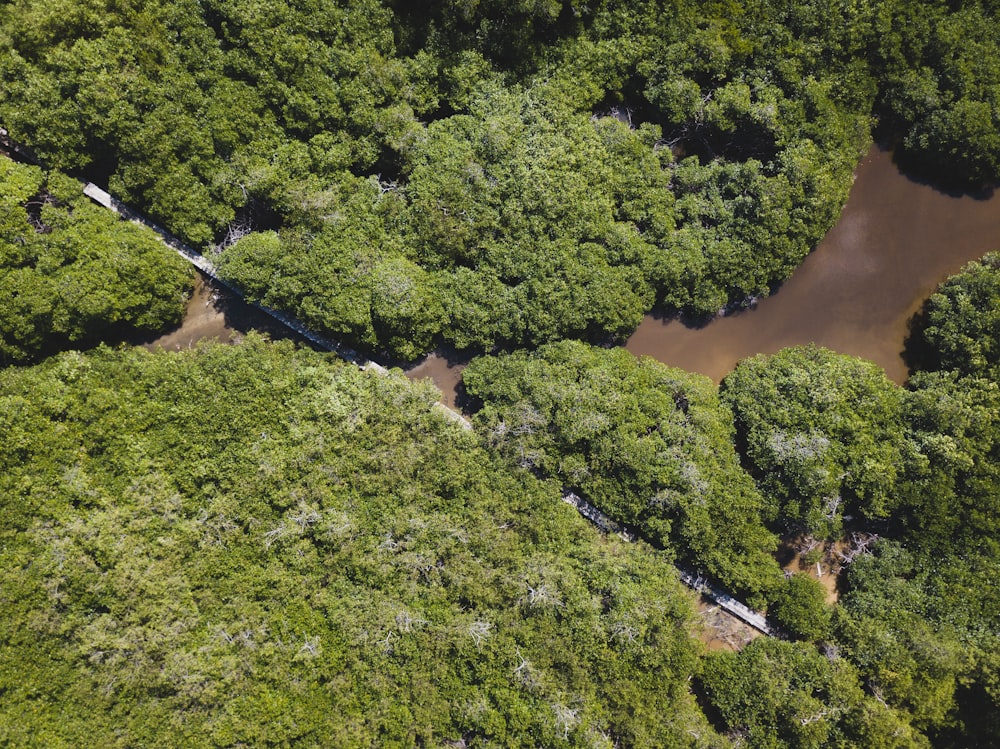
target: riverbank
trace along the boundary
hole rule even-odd
[[[855,171],[855,183],[837,224],[778,291],[747,310],[716,319],[699,329],[649,314],[625,346],[635,355],[648,355],[670,365],[706,374],[718,383],[742,358],[761,353],[774,353],[783,348],[812,343],[878,363],[896,383],[903,384],[909,373],[902,356],[910,320],[941,281],[960,270],[965,264],[1000,246],[1000,195],[977,196],[948,194],[906,176],[895,166],[889,152],[874,146]]]
[[[948,194],[901,174],[887,151],[874,147],[856,170],[855,184],[838,223],[781,288],[749,309],[718,318],[701,327],[689,327],[677,320],[649,315],[625,345],[635,356],[648,355],[669,365],[706,374],[718,383],[740,359],[759,353],[773,353],[788,346],[812,343],[877,362],[895,382],[902,384],[909,374],[902,356],[909,321],[940,281],[1000,245],[1000,194],[983,197]],[[210,311],[203,291],[194,294],[182,327],[149,344],[172,348],[194,345],[201,338],[230,340],[252,328],[265,330],[275,337],[288,337],[285,329],[217,285],[212,285],[215,303],[225,310]],[[412,380],[430,378],[442,392],[442,402],[453,409],[464,364],[462,358],[436,351],[405,372]]]

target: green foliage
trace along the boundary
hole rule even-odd
[[[472,104],[470,114],[435,122],[408,154],[408,221],[404,233],[414,256],[445,279],[444,285],[461,293],[460,300],[443,300],[452,322],[444,328],[445,338],[489,347],[496,341],[539,343],[562,337],[619,335],[631,331],[654,301],[654,289],[648,274],[673,226],[667,154],[653,149],[659,133],[650,127],[634,131],[612,117],[594,118],[548,104],[543,90],[511,91],[491,88]],[[492,311],[497,316],[481,328],[471,328],[462,312],[470,307]],[[465,268],[488,280],[460,290],[466,278]],[[490,304],[491,286],[494,279],[503,285],[500,304]]]
[[[739,441],[746,462],[768,500],[768,520],[789,527],[799,527],[818,537],[835,538],[841,534],[843,514],[854,514],[869,519],[887,518],[897,507],[896,482],[902,463],[909,453],[902,422],[902,391],[887,379],[884,372],[874,364],[811,346],[786,349],[772,356],[760,355],[743,361],[723,382],[720,396],[733,409]]]
[[[915,318],[908,345],[910,356],[916,369],[937,370],[953,370],[962,375],[1000,379],[1000,254],[990,252],[980,260],[969,263],[957,274],[947,279],[927,301],[921,313]]]
[[[883,80],[878,102],[888,131],[901,138],[903,156],[923,172],[943,181],[975,188],[1000,179],[1000,146],[998,105],[1000,94],[1000,27],[997,22],[997,9],[988,3],[909,3],[902,0],[889,0],[880,16],[880,40],[873,66]]]
[[[716,654],[707,659],[700,678],[709,702],[721,718],[722,728],[732,735],[745,739],[749,746],[774,749],[837,746],[892,747],[928,747],[927,740],[908,726],[904,716],[863,693],[856,671],[842,658],[824,656],[807,643],[792,643],[766,638],[751,642],[742,652]]]
[[[475,421],[490,442],[525,467],[536,469],[576,489],[615,520],[634,526],[647,538],[737,589],[764,595],[780,581],[777,564],[770,555],[777,543],[760,521],[762,499],[739,466],[733,449],[731,415],[719,404],[713,385],[705,378],[673,369],[647,358],[638,361],[624,350],[604,350],[569,341],[541,347],[536,352],[475,359],[462,374],[467,392],[484,403]]]
[[[923,547],[945,550],[961,550],[980,548],[1000,549],[1000,439],[1000,388],[995,380],[959,377],[956,372],[918,373],[911,379],[906,401],[906,416],[918,457],[909,473],[905,490],[908,522],[915,537]]]
[[[619,353],[565,343],[472,364],[465,385],[484,405],[477,422],[502,459],[430,413],[431,394],[264,344],[171,357],[136,353],[63,355],[36,369],[0,375],[0,576],[0,743],[15,745],[590,745],[658,746],[719,743],[683,686],[695,667],[686,633],[690,615],[661,556],[593,536],[544,482],[503,462],[512,459],[576,489],[617,519],[761,603],[796,636],[820,640],[832,632],[817,586],[800,576],[781,584],[766,522],[836,538],[846,512],[867,521],[899,518],[899,538],[856,560],[825,658],[804,644],[765,643],[709,660],[702,683],[721,730],[757,746],[925,746],[907,720],[946,747],[997,743],[997,549],[997,257],[989,256],[946,284],[930,302],[913,338],[929,354],[904,392],[869,365],[811,347],[747,361],[725,381],[721,403],[707,381]],[[654,305],[705,317],[783,281],[837,218],[874,117],[905,161],[940,180],[977,188],[1000,177],[1000,7],[991,2],[725,0],[711,3],[345,0],[115,2],[14,0],[0,4],[0,123],[53,167],[84,172],[194,244],[216,249],[222,271],[259,299],[341,339],[409,361],[442,342],[479,352],[572,338],[606,342],[624,337]],[[4,363],[176,321],[187,282],[178,260],[155,241],[89,203],[66,177],[1,162],[0,175],[0,358]],[[738,466],[730,406],[738,445],[759,487]]]
[[[856,664],[871,690],[890,704],[910,712],[914,725],[931,732],[956,728],[956,713],[964,688],[975,689],[983,675],[977,664],[987,662],[998,645],[994,623],[1000,619],[993,580],[1000,569],[996,554],[923,554],[915,542],[913,553],[897,543],[882,542],[876,555],[863,557],[850,566],[850,592],[842,601],[843,610],[837,620],[837,635],[847,657]],[[1000,706],[995,695],[981,706],[982,713],[972,717],[966,728],[973,736],[977,728],[1000,716]]]
[[[598,536],[548,485],[508,466],[435,408],[436,391],[250,337],[239,347],[214,346],[177,354],[100,350],[56,356],[36,368],[0,372],[0,692],[0,743],[13,746],[411,746],[461,742],[482,746],[690,746],[692,734],[714,737],[687,689],[695,664],[691,603],[669,565],[648,548]]]
[[[837,620],[838,637],[872,689],[886,701],[911,713],[914,724],[935,736],[937,745],[954,747],[995,743],[1000,722],[1000,701],[993,686],[993,655],[997,650],[996,622],[1000,621],[996,583],[1000,570],[1000,527],[997,523],[1000,476],[997,472],[1000,401],[990,339],[995,256],[990,256],[945,282],[927,304],[913,336],[924,347],[923,366],[944,366],[952,369],[915,373],[903,394],[903,419],[912,448],[898,487],[905,529],[901,540],[880,542],[875,555],[862,557],[849,567],[849,591]]]
[[[280,229],[281,253],[258,254],[259,247],[224,249],[223,269],[253,294],[357,345],[411,360],[444,340],[460,348],[533,345],[567,337],[601,341],[626,336],[655,304],[705,317],[781,282],[830,227],[846,197],[851,169],[866,143],[872,83],[858,67],[863,13],[848,7],[835,17],[850,28],[833,32],[830,14],[809,14],[767,3],[750,13],[727,7],[598,4],[473,2],[456,5],[352,0],[339,3],[174,2],[145,7],[8,2],[0,12],[0,66],[11,84],[0,93],[0,122],[52,165],[94,172],[117,193],[196,246],[229,245],[230,228]],[[748,21],[752,14],[768,18],[760,27]]]
[[[422,44],[447,61],[450,57],[473,49],[498,67],[523,71],[533,68],[544,55],[554,39],[579,31],[582,21],[594,13],[588,6],[573,6],[563,0],[465,0],[461,2],[392,0],[388,4],[396,14],[399,34],[407,39],[409,46],[417,48]]]
[[[48,173],[0,157],[0,321],[0,364],[21,363],[58,349],[92,343],[105,337],[118,338],[131,334],[155,332],[180,321],[191,274],[184,262],[149,232],[122,221],[84,196],[78,183],[56,172]]]
[[[671,201],[663,157],[652,148],[658,133],[651,127],[635,132],[613,118],[592,119],[534,101],[528,92],[510,92],[496,88],[475,99],[473,115],[456,116],[434,123],[407,149],[406,188],[385,181],[345,178],[335,189],[330,212],[304,240],[301,229],[282,231],[280,251],[261,252],[253,235],[222,252],[222,271],[271,305],[293,309],[322,328],[347,335],[361,344],[383,346],[400,359],[412,359],[430,349],[438,334],[464,348],[513,341],[542,342],[563,336],[616,336],[634,329],[654,300],[649,274],[662,272],[662,244],[672,228]]]
[[[261,175],[256,155],[266,153],[269,160],[290,141],[336,151],[335,166],[368,169],[408,138],[418,113],[435,107],[437,97],[426,81],[435,75],[425,56],[401,58],[394,54],[390,12],[378,2],[359,0],[347,3],[170,2],[140,6],[95,4],[82,14],[74,2],[5,4],[0,14],[4,34],[0,61],[10,85],[0,92],[0,119],[16,138],[31,144],[42,158],[56,167],[96,169],[109,176],[115,194],[138,205],[192,244],[205,245],[225,232],[226,225],[253,206],[253,199],[271,199],[271,195],[251,192]],[[284,188],[300,181],[300,173],[282,175]]]
[[[281,230],[281,256],[255,268],[256,253],[237,250],[226,271],[260,297],[356,344],[410,360],[444,340],[460,348],[534,345],[565,337],[602,341],[626,335],[655,304],[703,317],[768,291],[787,276],[832,225],[847,196],[852,168],[867,145],[874,103],[885,129],[936,173],[974,182],[994,180],[1000,164],[996,96],[1000,55],[992,5],[881,1],[819,4],[809,2],[647,3],[481,2],[414,4],[406,1],[161,3],[141,6],[17,0],[0,8],[0,67],[8,84],[0,94],[0,122],[55,167],[86,169],[196,246],[222,242],[232,226]],[[360,244],[347,235],[392,203],[391,221],[379,216]]]
[[[825,603],[825,590],[817,581],[807,575],[795,574],[786,580],[786,584],[776,592],[768,609],[768,617],[777,624],[780,629],[796,637],[816,641],[828,636],[831,612]]]

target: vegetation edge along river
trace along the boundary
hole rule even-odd
[[[156,234],[164,244],[190,263],[207,278],[219,283],[215,268],[208,259],[196,254],[182,242],[91,183],[86,183],[83,193],[103,207]],[[725,612],[766,635],[776,634],[777,630],[762,614],[754,611],[728,593],[719,589],[701,575],[681,568],[679,577],[684,584],[721,606]],[[257,304],[253,306],[300,337],[321,349],[335,354],[344,361],[381,375],[389,373],[386,367],[363,358],[351,349],[317,335],[295,319]],[[635,534],[621,530],[615,522],[595,507],[571,492],[563,490],[563,500],[578,510],[580,514],[604,532],[617,532],[630,542],[638,540]],[[471,428],[471,423],[461,412],[445,404],[441,411],[466,428]],[[225,285],[226,290],[242,300],[243,292],[231,285]],[[154,348],[158,345],[155,341],[147,346]]]
[[[944,283],[914,321],[911,377],[900,387],[874,364],[813,345],[748,357],[719,383],[615,348],[653,308],[701,320],[774,292],[833,226],[848,196],[852,171],[874,138],[890,142],[907,170],[972,193],[1000,179],[1000,9],[993,0],[815,2],[500,2],[412,4],[398,0],[95,2],[13,0],[0,6],[0,121],[57,171],[4,167],[0,229],[0,453],[1,523],[0,740],[15,745],[291,745],[957,747],[994,744],[1000,734],[998,540],[997,255],[987,255]],[[179,315],[191,279],[162,248],[89,204],[64,173],[86,174],[194,246],[219,254],[223,273],[255,297],[361,349],[408,361],[444,344],[477,356],[464,374],[476,434],[434,417],[434,390],[399,377],[368,377],[323,355],[248,335],[242,345],[166,353],[97,345],[157,331]],[[737,653],[703,654],[689,636],[692,612],[667,562],[699,566],[778,620],[791,639],[760,638]],[[773,556],[780,537],[794,535],[814,562],[841,548],[850,559],[835,605],[809,576],[783,571]],[[566,485],[657,548],[597,536],[558,496]]]
[[[760,353],[774,353],[784,347],[812,343],[877,362],[894,382],[902,385],[910,372],[903,356],[912,318],[942,280],[997,247],[1000,235],[1000,196],[949,193],[901,172],[885,148],[873,146],[858,166],[851,192],[835,226],[776,293],[755,302],[751,308],[733,311],[697,325],[687,324],[673,317],[648,316],[625,345],[635,356],[648,355],[666,364],[705,374],[718,383],[741,359]],[[456,355],[433,354],[407,372],[413,378],[430,377],[443,392],[446,403],[454,404],[465,359]]]

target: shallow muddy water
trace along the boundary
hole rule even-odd
[[[452,358],[439,353],[432,353],[414,367],[406,370],[406,376],[413,380],[428,378],[442,391],[442,403],[451,408],[456,407],[457,390],[462,378],[462,372],[468,360],[460,358]]]
[[[154,339],[141,343],[144,347],[151,350],[161,348],[171,351],[192,348],[201,340],[217,340],[224,343],[237,342],[249,329],[266,333],[274,340],[290,338],[300,342],[305,341],[263,312],[244,302],[226,288],[197,273],[193,294],[189,300],[180,326]]]
[[[893,164],[890,153],[874,146],[855,171],[855,181],[838,223],[781,288],[753,308],[717,319],[696,328],[649,314],[625,345],[635,355],[648,355],[670,365],[707,375],[717,382],[743,358],[759,353],[772,353],[789,346],[812,343],[875,361],[899,384],[909,375],[901,357],[910,319],[942,279],[960,270],[964,264],[1000,246],[1000,193],[985,197],[950,195],[903,175]],[[463,363],[434,353],[407,374],[412,378],[430,377],[442,389],[444,402],[453,406]]]
[[[1000,246],[1000,194],[983,198],[949,195],[906,177],[895,167],[888,152],[874,147],[858,168],[849,199],[837,224],[776,294],[762,300],[752,309],[717,319],[700,328],[690,328],[677,321],[648,316],[625,345],[635,355],[649,355],[670,365],[706,374],[718,382],[742,358],[811,342],[845,353],[873,360],[897,383],[905,380],[908,372],[901,357],[910,319],[942,279],[958,271],[964,264]]]

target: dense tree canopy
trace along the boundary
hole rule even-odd
[[[267,304],[290,307],[313,324],[372,346],[384,342],[397,355],[409,359],[426,351],[441,333],[461,346],[490,346],[499,341],[539,342],[565,336],[618,334],[633,330],[654,300],[653,276],[676,276],[664,248],[673,220],[668,182],[669,151],[652,150],[659,133],[652,127],[635,132],[611,116],[594,121],[533,100],[532,95],[495,88],[472,103],[472,114],[452,117],[430,125],[408,150],[406,186],[351,177],[343,186],[339,215],[321,222],[315,230],[287,229],[280,236],[251,234],[222,254],[221,269]]]
[[[963,699],[993,710],[995,600],[988,587],[956,608],[953,591],[995,571],[985,556],[972,566],[902,555],[887,543],[852,567],[851,590],[830,631],[809,606],[813,585],[770,586],[774,614],[809,638],[829,639],[822,655],[807,643],[759,642],[737,655],[715,655],[699,667],[689,633],[693,614],[666,559],[646,547],[598,537],[558,496],[558,485],[543,483],[479,443],[479,438],[435,412],[435,392],[251,337],[245,344],[172,354],[131,351],[60,354],[38,367],[0,373],[4,598],[1,736],[18,745],[70,746],[85,739],[115,745],[160,743],[199,746],[275,743],[412,746],[429,740],[504,745],[710,746],[743,736],[754,746],[926,746],[920,730],[942,738],[992,735],[991,711],[966,715]],[[534,463],[608,501],[647,492],[641,476],[660,475],[659,511],[638,510],[641,527],[731,582],[758,586],[766,535],[732,499],[754,494],[732,457],[731,428],[707,382],[651,362],[617,361],[618,353],[562,343],[530,357],[520,354],[477,362],[484,389],[491,372],[499,403],[522,387],[538,400],[538,412],[521,397],[516,408],[486,407],[480,421],[506,453]],[[698,700],[717,725],[709,726],[687,685],[699,673]],[[530,438],[543,428],[539,412],[549,413],[548,439]],[[746,549],[754,533],[764,547]]]
[[[673,4],[470,3],[416,8],[405,2],[216,3],[96,4],[65,1],[43,5],[15,1],[0,8],[0,66],[8,83],[0,93],[0,122],[52,165],[85,171],[195,245],[221,245],[223,270],[250,292],[354,343],[410,360],[444,340],[461,348],[535,344],[566,337],[600,340],[626,334],[655,303],[703,316],[768,290],[787,276],[831,225],[846,197],[852,167],[866,146],[876,85],[866,64],[875,42],[874,10],[864,4],[820,12],[779,3]],[[234,241],[254,228],[268,233]]]
[[[915,318],[909,344],[910,355],[916,368],[930,370],[953,370],[962,375],[1000,380],[1000,253],[989,253],[979,261],[971,262],[959,273],[946,280],[927,301],[919,315]]]
[[[851,565],[848,577],[849,589],[836,615],[836,636],[844,656],[856,665],[870,691],[886,702],[909,713],[913,724],[936,738],[937,745],[958,747],[994,744],[1000,727],[1000,696],[996,689],[996,653],[999,645],[995,623],[1000,620],[995,581],[1000,571],[997,554],[984,554],[956,543],[951,553],[923,548],[918,535],[904,541],[881,541],[875,555],[862,557]]]
[[[733,405],[742,451],[777,519],[817,535],[841,535],[840,512],[852,512],[856,529],[886,516],[896,518],[895,539],[878,542],[872,555],[858,554],[846,575],[847,591],[833,617],[832,635],[841,654],[855,666],[867,689],[886,705],[903,711],[940,746],[980,745],[995,740],[1000,722],[1000,702],[995,686],[996,623],[1000,620],[996,591],[1000,545],[996,502],[1000,489],[996,467],[999,404],[994,370],[979,352],[989,350],[989,323],[995,307],[989,289],[991,257],[947,281],[929,303],[921,332],[932,354],[935,347],[944,355],[926,357],[957,370],[918,373],[904,390],[892,385],[874,365],[816,348],[793,349],[744,361],[723,383],[722,398]],[[982,376],[963,376],[971,368]],[[788,605],[779,597],[776,608]]]
[[[0,5],[0,122],[54,167],[84,170],[197,246],[220,245],[225,272],[254,295],[360,345],[410,360],[444,340],[464,349],[539,343],[566,337],[600,340],[628,333],[654,304],[702,316],[768,291],[789,274],[833,223],[847,195],[852,169],[868,142],[873,119],[924,167],[967,184],[996,181],[1000,162],[995,111],[1000,40],[991,5],[874,1],[859,3],[786,3],[769,0],[717,3],[438,3],[428,6],[373,0],[254,2],[95,3],[66,0],[42,4],[21,0]],[[253,229],[280,233],[248,236],[243,247],[233,241]]]
[[[994,553],[1000,550],[1000,435],[1000,387],[995,379],[963,378],[953,372],[919,373],[911,380],[906,413],[918,459],[908,474],[908,484],[904,487],[909,524],[923,546],[948,549],[957,541],[974,548],[983,545],[996,547]]]
[[[724,2],[473,3],[420,5],[375,1],[106,3],[18,0],[0,5],[0,122],[53,166],[85,171],[198,247],[221,246],[224,271],[253,295],[352,342],[408,361],[444,340],[461,348],[534,345],[565,337],[599,340],[624,335],[656,304],[702,317],[768,291],[787,276],[836,220],[876,114],[884,131],[925,167],[964,183],[995,181],[1000,164],[995,111],[1000,40],[992,6],[876,0],[859,3]]]
[[[509,467],[478,445],[476,437],[432,409],[436,393],[396,377],[380,378],[316,355],[251,339],[243,345],[172,354],[131,351],[60,355],[38,367],[0,372],[0,597],[0,743],[13,746],[408,746],[460,742],[480,746],[694,746],[713,735],[687,690],[696,655],[689,634],[692,610],[672,568],[647,548],[599,538],[550,486]]]
[[[877,22],[882,41],[877,47],[875,67],[883,76],[878,103],[884,130],[898,140],[902,154],[912,166],[940,181],[973,188],[996,183],[1000,174],[1000,21],[996,2],[946,2],[939,0],[915,4],[902,0],[888,0]]]
[[[904,715],[865,695],[856,671],[845,659],[824,655],[808,644],[762,639],[749,644],[741,653],[723,653],[708,658],[701,680],[724,727],[733,735],[746,740],[748,746],[770,749],[793,747],[856,746],[896,748],[928,746],[925,738],[910,728]]]
[[[911,454],[897,478],[901,532],[897,538],[879,543],[873,556],[863,556],[850,567],[849,589],[835,618],[836,636],[875,694],[910,713],[914,724],[929,733],[940,747],[991,745],[1000,735],[1000,693],[997,689],[997,623],[1000,619],[996,581],[1000,575],[1000,527],[998,523],[1000,406],[995,358],[996,255],[990,255],[943,283],[916,322],[914,338],[924,346],[919,363],[936,371],[921,371],[912,376],[903,395],[902,419]]]
[[[47,352],[137,333],[151,333],[180,321],[191,280],[189,267],[151,233],[119,219],[84,196],[80,184],[60,174],[18,164],[0,155],[0,365],[29,361]]]
[[[533,352],[475,359],[462,375],[469,394],[485,403],[475,421],[492,442],[523,465],[560,479],[617,520],[636,527],[644,536],[737,589],[767,596],[779,581],[777,565],[769,555],[777,541],[762,525],[762,498],[739,465],[732,444],[732,421],[707,378],[673,369],[647,358],[638,361],[624,349],[606,350],[571,342],[546,345]]]
[[[871,364],[812,347],[746,360],[717,392],[705,378],[563,338],[617,341],[653,307],[703,318],[774,289],[834,223],[872,132],[893,145],[905,166],[962,189],[996,186],[1000,173],[1000,5],[993,0],[508,1],[308,0],[9,0],[0,4],[0,126],[37,155],[45,169],[0,160],[0,365],[29,363],[57,350],[154,330],[178,318],[189,276],[161,244],[87,201],[67,172],[99,182],[205,252],[250,295],[349,342],[408,361],[443,343],[482,354],[537,345],[537,351],[480,357],[465,372],[479,436],[439,416],[430,389],[370,376],[317,355],[263,342],[170,355],[129,351],[58,354],[36,367],[0,371],[0,744],[23,746],[419,746],[990,746],[1000,742],[1000,473],[997,255],[988,256],[942,286],[914,326],[915,376],[900,389]],[[668,562],[693,564],[760,605],[798,642],[759,641],[739,653],[698,657],[691,606]],[[775,531],[806,532],[844,545],[845,514],[865,542],[848,549],[837,606],[805,575],[780,576]],[[599,537],[559,499],[559,483],[575,490],[658,547]]]
[[[760,355],[743,361],[724,380],[720,395],[733,409],[739,441],[748,466],[768,501],[767,520],[788,528],[801,528],[816,536],[834,538],[842,534],[842,519],[845,514],[859,516],[869,520],[888,517],[897,507],[896,478],[909,451],[903,432],[901,392],[875,364],[812,346],[786,349],[772,356]]]

